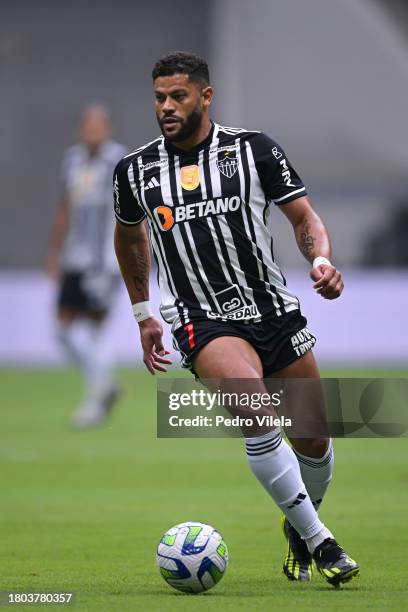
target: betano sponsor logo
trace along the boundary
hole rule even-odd
[[[159,226],[162,231],[168,231],[173,227],[175,223],[179,223],[205,217],[223,214],[236,211],[240,208],[242,201],[240,197],[236,196],[231,197],[212,199],[196,203],[192,203],[185,205],[179,205],[173,208],[163,205],[159,206],[154,209],[154,216]]]

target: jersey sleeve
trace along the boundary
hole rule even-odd
[[[147,216],[140,204],[138,198],[134,194],[131,187],[128,172],[131,161],[123,158],[117,165],[114,172],[113,181],[114,209],[116,218],[119,223],[127,226],[139,224]]]
[[[268,201],[272,201],[278,205],[283,205],[307,194],[306,189],[300,177],[288,160],[284,151],[278,144],[266,135],[262,133],[258,133],[251,143],[256,168],[265,194]]]

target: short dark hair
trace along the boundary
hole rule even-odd
[[[170,76],[176,74],[187,74],[192,81],[200,82],[208,85],[210,82],[208,65],[206,61],[200,57],[194,54],[186,52],[178,52],[165,56],[158,60],[154,66],[152,73],[153,80],[161,76]]]

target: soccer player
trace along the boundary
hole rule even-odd
[[[280,146],[261,132],[221,126],[210,119],[209,110],[213,95],[206,61],[190,53],[177,53],[158,60],[153,70],[156,114],[163,135],[128,155],[119,163],[114,174],[114,202],[116,218],[115,247],[122,274],[139,324],[145,364],[150,373],[165,370],[169,360],[162,342],[162,325],[153,317],[149,303],[149,237],[158,267],[162,302],[160,312],[166,322],[171,324],[174,340],[181,353],[183,366],[189,368],[201,379],[251,379],[252,388],[265,392],[263,377],[319,379],[319,372],[311,349],[315,342],[300,311],[298,300],[288,287],[273,255],[272,238],[267,223],[271,204],[276,204],[293,226],[298,247],[312,265],[311,274],[315,289],[325,300],[340,297],[343,287],[340,273],[330,261],[330,245],[327,231],[312,206],[305,187]],[[320,520],[317,512],[332,476],[333,460],[332,441],[326,437],[292,440],[293,450],[278,429],[259,436],[246,438],[247,457],[252,471],[284,514],[284,530],[289,549],[282,569],[290,580],[308,581],[311,577],[313,559],[321,575],[335,587],[358,574],[359,567],[338,544],[330,531]]]
[[[80,406],[73,416],[73,423],[79,427],[96,425],[104,419],[117,397],[119,389],[113,375],[111,359],[104,348],[103,335],[103,325],[120,277],[113,247],[114,222],[111,211],[111,176],[118,161],[126,152],[126,148],[110,139],[111,127],[109,114],[105,106],[93,105],[82,112],[79,129],[79,143],[72,146],[64,154],[62,165],[62,196],[52,231],[47,260],[47,269],[50,276],[60,284],[57,312],[59,327],[59,339],[71,358],[81,369],[85,383],[85,396]]]

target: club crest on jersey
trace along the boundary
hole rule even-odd
[[[180,169],[180,179],[183,189],[190,191],[195,190],[199,186],[200,182],[199,170],[198,165],[191,165],[189,166],[185,166]]]
[[[236,147],[235,149],[227,150],[224,153],[217,161],[217,167],[220,173],[221,173],[227,178],[232,178],[238,169],[238,160],[236,156]]]

